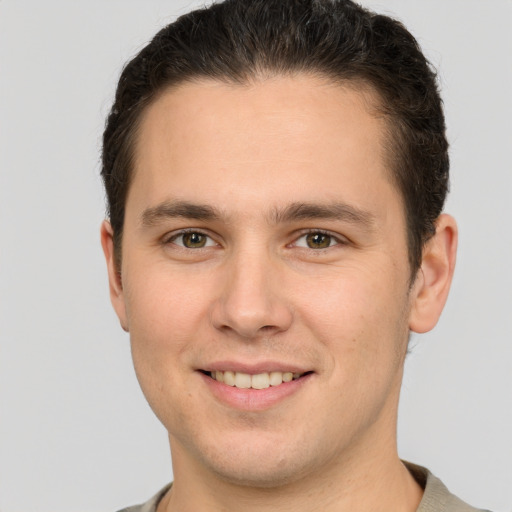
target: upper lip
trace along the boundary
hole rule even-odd
[[[311,369],[301,365],[275,361],[263,361],[256,363],[250,363],[230,361],[226,360],[209,363],[199,369],[203,371],[229,371],[249,374],[254,375],[263,373],[278,372],[306,373],[312,371]]]

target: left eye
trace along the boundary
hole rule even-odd
[[[215,242],[208,236],[200,232],[188,232],[184,233],[181,233],[171,238],[171,242],[179,246],[191,249],[208,247],[209,246],[214,246]]]
[[[304,235],[298,238],[294,245],[299,247],[303,247],[313,249],[323,249],[339,244],[339,240],[332,236],[326,233],[320,232],[312,232]]]

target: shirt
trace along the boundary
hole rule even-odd
[[[416,512],[490,512],[481,509],[477,509],[464,502],[451,493],[443,483],[428,470],[426,468],[407,462],[403,462],[406,466],[419,485],[425,490],[422,499]],[[158,504],[165,494],[171,487],[172,483],[166,486],[148,501],[143,504],[122,509],[118,512],[156,512]]]

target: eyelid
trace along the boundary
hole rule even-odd
[[[211,234],[203,229],[197,228],[184,228],[174,231],[170,232],[164,235],[161,239],[161,243],[165,245],[171,243],[180,248],[189,250],[191,249],[181,244],[175,243],[175,240],[184,235],[192,233],[196,233],[206,237],[211,240],[214,244],[208,244],[203,247],[195,248],[192,250],[198,250],[203,249],[214,246],[218,246],[219,244]]]
[[[319,234],[331,237],[331,238],[335,243],[324,249],[313,249],[306,247],[298,247],[306,249],[313,250],[317,252],[341,245],[346,245],[350,242],[345,236],[320,228],[307,228],[299,231],[294,237],[293,241],[287,246],[296,246],[298,240],[310,234]],[[191,233],[196,233],[204,236],[211,240],[214,243],[207,245],[202,249],[216,245],[220,245],[208,230],[205,230],[201,228],[183,228],[165,234],[161,239],[161,243],[165,245],[172,243],[179,248],[190,249],[180,244],[173,243],[175,240],[181,236]],[[199,248],[193,249],[198,251]]]
[[[345,245],[349,244],[349,240],[345,237],[337,233],[334,233],[330,231],[318,228],[313,228],[309,229],[301,230],[290,245],[310,250],[313,250],[317,252],[329,249],[336,246]],[[297,241],[304,237],[305,237],[311,234],[319,234],[331,237],[331,239],[336,242],[328,247],[324,248],[313,249],[305,246],[297,246]]]

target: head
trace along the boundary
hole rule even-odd
[[[334,83],[366,89],[372,94],[374,114],[386,120],[386,155],[390,177],[400,193],[406,216],[410,271],[412,279],[420,265],[423,245],[435,233],[435,222],[442,210],[448,187],[449,160],[442,103],[438,92],[435,74],[412,35],[399,22],[366,10],[351,1],[309,0],[305,1],[230,0],[187,14],[161,30],[145,48],[126,65],[120,78],[115,98],[104,133],[102,174],[107,194],[109,215],[113,230],[117,261],[121,264],[121,247],[126,199],[134,173],[133,164],[139,127],[144,111],[164,91],[184,83],[206,78],[229,84],[247,84],[267,76],[301,74],[316,75]]]
[[[446,190],[448,164],[442,112],[433,74],[410,34],[398,23],[366,11],[351,2],[280,0],[235,0],[188,14],[160,32],[123,71],[105,133],[103,174],[109,200],[110,223],[103,224],[102,240],[108,264],[112,301],[123,327],[130,332],[135,370],[148,401],[169,432],[176,476],[187,467],[190,474],[215,476],[231,483],[264,487],[284,485],[314,475],[336,474],[342,465],[350,475],[363,458],[374,468],[396,452],[395,435],[399,391],[409,332],[432,329],[442,309],[452,276],[456,237],[453,221],[440,214]]]

